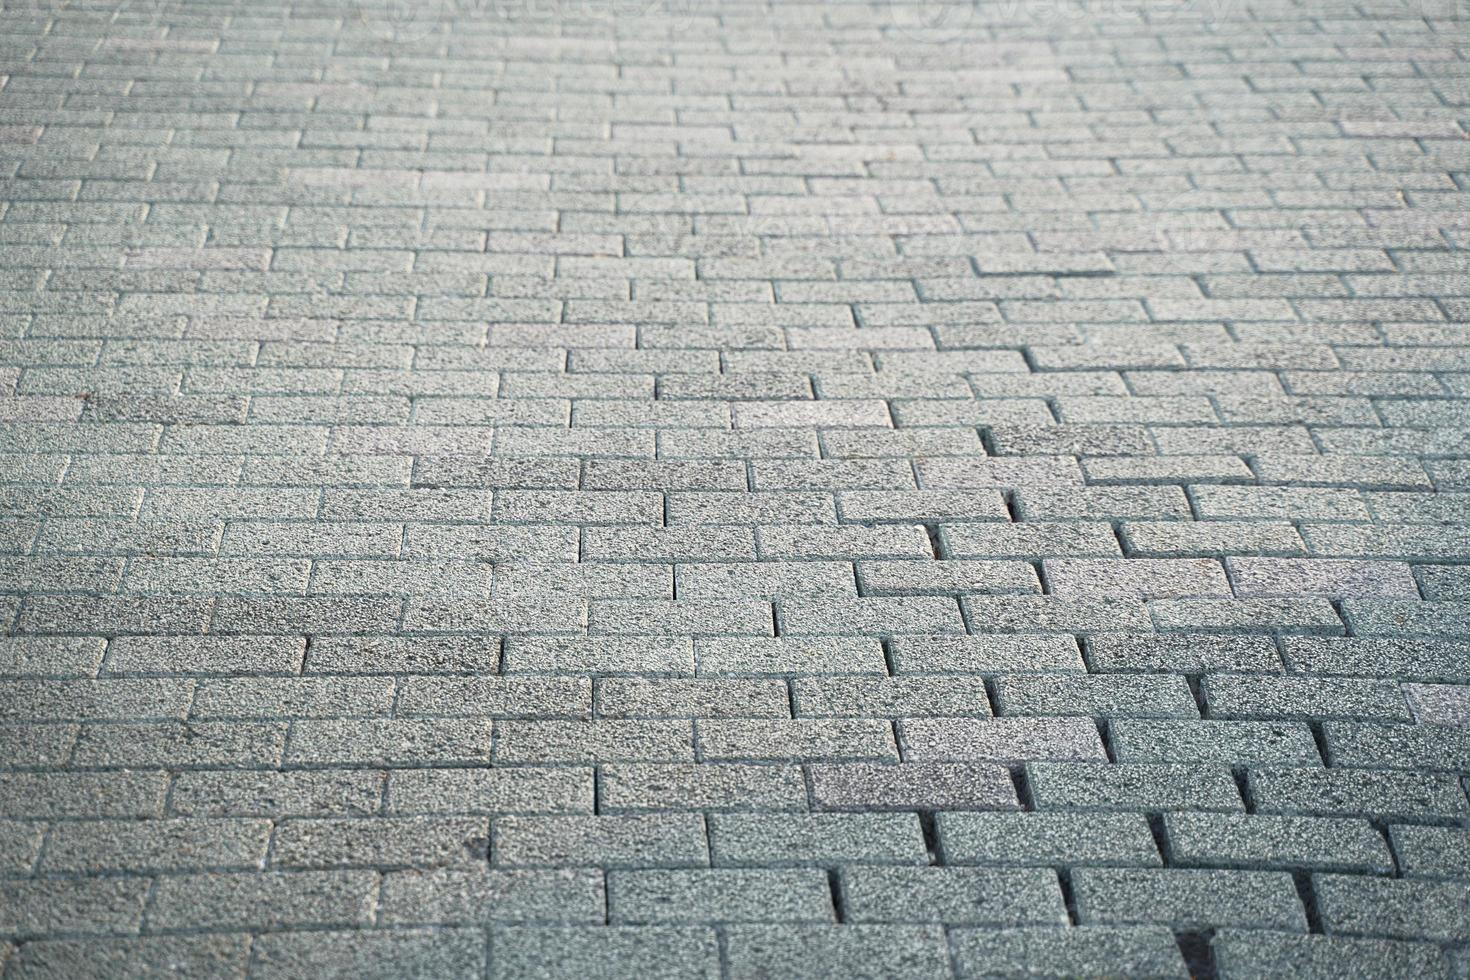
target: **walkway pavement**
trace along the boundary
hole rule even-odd
[[[984,0],[983,4],[596,0],[407,0],[373,8],[337,0],[9,0],[0,21],[0,501],[0,953],[4,978],[915,977],[985,976],[1464,977],[1470,966],[1470,251],[1470,0]]]

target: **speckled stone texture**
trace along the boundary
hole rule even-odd
[[[361,0],[0,0],[0,978],[569,978],[1466,977],[1470,937],[1470,0]]]

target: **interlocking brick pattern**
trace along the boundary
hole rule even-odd
[[[1470,8],[1465,0],[1036,0],[825,2],[724,0],[5,0],[0,19],[0,503],[0,957],[4,977],[494,977],[1463,976],[1470,965],[1470,207]]]

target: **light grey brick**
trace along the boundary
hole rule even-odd
[[[175,776],[169,802],[171,812],[185,816],[246,816],[277,817],[289,815],[368,815],[378,812],[383,793],[383,775],[370,770],[268,770],[184,771]]]
[[[277,825],[272,843],[271,866],[278,869],[317,869],[363,867],[431,867],[472,863],[483,859],[488,850],[488,822],[482,817],[377,817],[369,819],[310,818],[286,820]]]
[[[1214,955],[1223,977],[1250,978],[1289,975],[1305,978],[1354,977],[1386,977],[1409,974],[1422,978],[1451,976],[1445,954],[1436,946],[1428,943],[1354,938],[1335,935],[1297,935],[1250,929],[1245,930],[1227,929],[1219,931],[1211,942]]]
[[[599,681],[597,687],[597,708],[600,718],[654,718],[790,717],[789,697],[786,685],[776,680],[608,678]]]
[[[794,720],[733,720],[721,719],[701,721],[698,725],[698,746],[701,758],[709,760],[789,760],[812,759],[835,760],[896,760],[897,755],[891,723],[875,719],[818,719],[803,718]]]
[[[995,683],[1000,713],[1004,715],[1079,715],[1121,717],[1198,717],[1198,709],[1188,686],[1182,677],[1170,675],[1136,675],[1030,674],[999,677]]]
[[[602,872],[591,869],[563,870],[493,869],[483,865],[451,868],[392,870],[383,875],[379,905],[382,924],[394,926],[419,923],[434,924],[544,923],[549,924],[602,923],[605,906]]]
[[[608,876],[608,915],[613,924],[701,923],[728,922],[831,922],[835,919],[827,877],[819,869],[786,869],[776,870],[719,868],[706,870],[686,869],[613,871]]]
[[[1290,875],[1284,872],[1227,870],[1082,868],[1074,874],[1074,886],[1082,924],[1161,924],[1183,930],[1234,927],[1259,928],[1306,932],[1307,920]]]
[[[990,707],[983,678],[951,676],[916,676],[892,678],[844,677],[793,679],[790,683],[791,696],[797,717],[861,717],[990,716]]]
[[[1428,773],[1342,769],[1263,769],[1250,771],[1248,790],[1258,813],[1461,819],[1467,810],[1467,802],[1455,779],[1443,773]]]
[[[713,676],[751,676],[829,674],[852,674],[873,675],[885,673],[883,648],[878,639],[871,637],[813,637],[744,638],[699,638],[694,641],[699,673]]]
[[[1311,729],[1303,722],[1281,721],[1269,722],[1229,721],[1147,720],[1119,719],[1109,724],[1109,740],[1118,759],[1123,762],[1252,765],[1318,765],[1322,763]]]
[[[1036,572],[1028,563],[1017,561],[864,561],[856,563],[858,580],[862,583],[863,595],[876,596],[982,593],[1035,593],[1041,591]]]
[[[710,850],[715,866],[769,866],[774,867],[855,863],[872,864],[924,864],[929,860],[916,814],[839,813],[802,815],[740,814],[713,814],[710,818]]]
[[[1222,767],[1172,764],[1138,764],[1103,766],[1050,762],[1032,762],[1027,767],[1032,792],[1038,809],[1124,810],[1129,809],[1235,811],[1244,809],[1239,792],[1228,771]]]
[[[801,770],[791,765],[720,763],[671,763],[667,764],[609,763],[599,769],[599,802],[603,812],[674,810],[678,809],[727,810],[798,810],[807,808],[808,791]]]
[[[565,766],[518,766],[494,768],[440,768],[395,770],[389,774],[385,807],[388,813],[409,814],[475,814],[592,812],[594,792],[592,768]]]
[[[710,928],[663,926],[573,927],[555,928],[522,926],[497,929],[491,934],[491,976],[500,980],[538,974],[550,978],[572,978],[623,973],[662,980],[681,980],[686,977],[713,980],[720,975],[719,949],[715,933]]]
[[[691,812],[652,815],[632,814],[605,815],[508,816],[492,820],[491,862],[498,867],[593,865],[604,867],[680,867],[708,865],[709,855],[703,816]]]
[[[1459,879],[1470,877],[1470,848],[1466,847],[1470,833],[1458,828],[1397,824],[1390,831],[1394,851],[1406,877],[1454,878]]]
[[[0,885],[0,906],[6,910],[0,917],[0,933],[21,938],[63,932],[87,935],[123,934],[137,932],[149,886],[147,878],[117,878],[94,880],[83,879],[39,879],[8,881]]]
[[[976,636],[920,636],[895,638],[891,644],[894,665],[897,673],[1015,673],[1033,670],[1041,672],[1079,671],[1085,668],[1075,639],[1054,635],[1016,635],[988,634]]]
[[[232,923],[248,928],[271,929],[293,926],[326,926],[359,927],[369,923],[377,876],[369,871],[307,871],[297,872],[208,874],[161,877],[149,905],[149,927],[162,931],[215,928]]]
[[[594,673],[605,675],[627,674],[688,675],[694,672],[694,647],[690,638],[649,636],[635,637],[598,636],[594,637],[568,637],[519,636],[506,638],[504,668],[507,673],[536,673],[580,675]]]
[[[1333,933],[1403,939],[1425,939],[1454,942],[1461,941],[1470,933],[1470,910],[1465,901],[1462,883],[1391,879],[1326,874],[1313,876],[1313,887],[1321,906],[1324,925]]]
[[[1307,868],[1391,875],[1395,867],[1383,836],[1364,819],[1326,818],[1177,812],[1163,816],[1171,861],[1187,866],[1251,868]]]
[[[813,807],[824,810],[954,809],[1018,807],[1016,792],[1009,773],[1003,766],[987,764],[929,762],[911,762],[895,765],[849,763],[833,765],[811,765],[807,769]]]
[[[1411,716],[1399,686],[1391,682],[1354,678],[1222,675],[1206,677],[1201,685],[1211,717],[1226,718],[1327,719],[1341,718],[1398,721],[1409,721]]]
[[[1125,975],[1180,979],[1191,976],[1172,934],[1163,927],[1138,926],[1123,928],[1113,927],[988,929],[956,930],[953,940],[960,977],[1015,975],[1055,977],[1101,974],[1122,971]]]
[[[1042,565],[1050,593],[1065,597],[1109,596],[1172,597],[1221,596],[1230,594],[1230,587],[1218,562],[1211,559],[1131,559],[1124,561],[1100,559],[1048,559]]]
[[[952,975],[943,929],[931,926],[869,925],[740,925],[729,928],[726,939],[731,976],[745,978],[765,977],[778,973],[792,977],[817,978],[838,973],[849,976],[868,975],[945,978]]]
[[[221,869],[252,870],[262,866],[271,834],[269,821],[252,819],[189,819],[123,822],[111,821],[59,822],[51,832],[40,868],[47,872],[96,874],[107,871],[151,872],[189,870],[207,864]],[[200,854],[209,856],[201,862]]]
[[[1335,765],[1357,767],[1452,771],[1463,769],[1470,758],[1470,731],[1464,728],[1418,724],[1399,724],[1363,721],[1328,721],[1323,727],[1328,754]]]
[[[1020,869],[1000,871],[976,868],[852,867],[841,872],[842,895],[850,922],[942,922],[948,924],[981,926],[1066,925],[1067,915],[1055,873],[1049,869]]]
[[[839,598],[835,597],[782,599],[777,605],[783,633],[795,636],[818,635],[880,635],[958,633],[965,631],[959,607],[953,598],[933,596],[908,597]]]
[[[544,721],[516,720],[495,722],[494,758],[496,762],[507,764],[636,761],[685,761],[693,758],[693,726],[688,721],[640,720]]]
[[[248,934],[233,933],[216,935],[174,936],[154,936],[108,939],[65,939],[28,942],[7,961],[17,976],[35,978],[94,977],[142,978],[159,975],[161,971],[172,970],[188,975],[232,977],[244,975],[249,953]]]
[[[1419,592],[1408,564],[1399,562],[1230,557],[1227,563],[1236,594],[1243,596],[1292,596],[1315,595],[1338,599],[1381,596],[1418,598]]]
[[[901,743],[906,760],[966,760],[1016,762],[1034,759],[1059,760],[1102,760],[1106,758],[1101,737],[1094,721],[1084,717],[1007,717],[982,720],[957,718],[905,719],[901,727]]]
[[[470,929],[371,933],[339,932],[269,935],[252,945],[254,972],[263,977],[289,977],[309,974],[324,977],[388,977],[411,975],[430,975],[449,978],[479,977],[483,968],[485,943],[483,933]]]

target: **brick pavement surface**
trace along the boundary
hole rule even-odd
[[[0,956],[4,977],[492,977],[1465,976],[1470,962],[1470,268],[1470,4],[1465,0],[984,0],[980,4],[594,0],[239,0],[4,0],[0,39]]]

